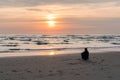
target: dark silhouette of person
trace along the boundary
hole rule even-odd
[[[85,51],[81,53],[81,56],[83,60],[88,60],[89,58],[89,50],[88,52],[87,48],[85,48]]]

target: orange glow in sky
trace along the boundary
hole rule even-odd
[[[119,0],[98,0],[94,1],[84,0],[60,0],[31,0],[31,2],[28,1],[30,0],[21,0],[23,1],[17,0],[0,0],[0,8],[1,6],[0,13],[0,33],[5,34],[49,34],[104,34],[120,34],[120,5],[115,5],[118,4],[119,4]]]

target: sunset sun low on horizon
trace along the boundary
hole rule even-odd
[[[53,28],[57,25],[55,25],[56,23],[55,18],[56,20],[56,15],[54,14],[48,14],[46,17],[47,22],[48,26],[48,27]]]
[[[52,28],[55,27],[56,22],[54,21],[47,21],[48,26]]]

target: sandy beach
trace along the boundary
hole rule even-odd
[[[96,54],[94,53],[90,54],[90,60],[88,61],[83,61],[80,56],[80,54],[75,54],[59,55],[45,56],[41,56],[17,57],[8,57],[0,58],[0,80],[120,80],[120,52],[108,52],[110,53],[105,52],[103,53]]]

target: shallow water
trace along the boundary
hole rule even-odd
[[[0,54],[5,53],[23,53],[30,52],[28,53],[35,51],[40,52],[39,54],[46,54],[41,52],[54,51],[59,52],[58,54],[61,53],[70,53],[83,51],[83,48],[88,47],[90,51],[94,52],[99,51],[120,51],[120,35],[12,35],[14,34],[9,35],[5,35],[1,34],[0,37]],[[51,54],[53,54],[52,52]]]

